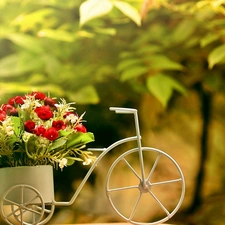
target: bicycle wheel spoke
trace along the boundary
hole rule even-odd
[[[182,179],[180,178],[178,179],[176,179],[164,181],[151,183],[152,186],[161,185],[170,183],[174,183],[182,181]]]
[[[24,212],[25,214],[26,210],[24,209],[18,208],[18,211],[17,209],[18,213],[17,214],[13,213],[13,216],[18,219],[19,218],[21,217],[21,214],[22,216]],[[16,212],[15,210],[14,212]]]
[[[134,186],[129,186],[117,188],[108,189],[108,192],[119,191],[121,191],[131,189],[138,188],[138,186],[136,185]]]
[[[20,213],[21,217],[20,220],[21,218],[21,225],[23,225],[23,213],[21,209],[21,215]]]
[[[24,203],[25,206],[30,204],[36,200],[36,199],[40,199],[41,198],[37,195],[30,200]]]
[[[149,192],[157,202],[159,205],[165,212],[169,217],[170,213],[162,203],[154,194],[154,193],[149,190]]]
[[[12,211],[14,216],[16,217],[20,216],[21,211],[20,208],[17,208],[17,210],[13,210],[15,209],[12,207]]]
[[[12,203],[11,204],[19,207],[21,205],[11,200],[4,198],[3,199],[4,201],[8,203]]]
[[[128,166],[138,179],[141,180],[141,178],[138,174],[130,164],[124,157],[123,159]]]
[[[42,212],[36,210],[29,207],[25,207],[24,210],[25,213],[26,211],[40,215],[41,215]]]
[[[129,221],[133,221],[132,220],[136,211],[138,205],[142,196],[142,195],[141,191],[140,194],[137,200],[131,213],[129,219]]]
[[[18,210],[13,211],[10,213],[6,215],[4,215],[8,218],[13,215],[18,211],[20,211],[20,208],[16,209]],[[20,215],[19,213],[18,215]]]
[[[44,211],[44,212],[49,214],[50,213],[52,212],[51,208],[50,210],[45,208]],[[38,209],[36,210],[42,210],[44,209],[38,206],[34,206]]]
[[[154,172],[156,167],[158,164],[159,160],[161,156],[161,153],[158,153],[158,155],[153,165],[149,174],[147,178],[147,180],[150,180],[151,177]]]

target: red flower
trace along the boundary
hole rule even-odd
[[[8,102],[8,104],[12,105],[19,104],[21,105],[25,103],[24,102],[25,97],[23,96],[15,96],[17,97],[10,98]]]
[[[35,128],[35,122],[31,120],[27,120],[29,121],[25,121],[24,126],[25,130],[28,132],[33,133]]]
[[[47,97],[46,96],[44,93],[40,92],[32,92],[31,95],[36,97],[34,98],[36,99],[43,100]]]
[[[53,127],[49,128],[48,128],[45,133],[44,136],[46,138],[49,140],[53,141],[57,139],[59,135],[57,129]]]
[[[15,107],[14,109],[10,110],[9,114],[13,116],[18,116],[18,111]]]
[[[66,114],[62,117],[65,118],[70,115],[74,115],[74,116],[78,117],[78,114],[74,112],[66,112]]]
[[[45,127],[41,125],[42,126],[36,127],[36,130],[35,128],[34,133],[38,136],[44,136],[46,131],[46,128]]]
[[[6,112],[5,111],[0,109],[0,121],[4,121],[6,117]]]
[[[82,124],[78,124],[74,129],[79,132],[86,133],[87,131],[86,127]]]
[[[50,107],[55,107],[56,101],[55,103],[54,99],[47,97],[44,99],[44,104],[47,105],[52,106]]]
[[[66,126],[64,122],[61,120],[57,120],[59,121],[53,121],[52,126],[53,127],[57,130],[62,130],[66,128]]]
[[[43,120],[47,120],[53,117],[53,112],[52,112],[50,107],[48,106],[42,106],[35,109],[36,114],[37,112],[38,117],[42,119]]]
[[[2,110],[6,112],[6,114],[16,116],[18,115],[18,110],[16,108],[9,104],[3,104],[2,106]]]
[[[6,113],[15,107],[11,106],[13,105],[7,104],[3,104],[1,108],[2,108],[2,110],[6,112]]]

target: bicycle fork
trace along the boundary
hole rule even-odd
[[[143,155],[141,139],[139,124],[137,109],[134,113],[134,117],[135,127],[137,138],[137,142],[139,153],[139,157],[141,172],[141,176],[142,180],[140,180],[140,187],[138,188],[141,188],[142,192],[144,192],[148,191],[148,187],[147,182],[145,177],[145,173],[144,164]]]

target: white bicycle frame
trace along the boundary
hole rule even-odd
[[[90,148],[87,150],[94,151],[98,151],[102,152],[97,158],[93,164],[90,168],[80,184],[69,202],[58,202],[54,200],[53,200],[52,204],[58,206],[68,206],[73,204],[83,187],[86,182],[97,165],[102,158],[110,151],[116,147],[127,142],[133,141],[137,141],[137,143],[139,151],[139,157],[141,168],[142,177],[143,185],[146,186],[145,182],[144,167],[142,151],[141,140],[141,138],[139,126],[138,114],[136,109],[128,108],[111,107],[109,108],[111,111],[115,111],[115,113],[122,114],[133,114],[134,116],[135,128],[136,132],[136,136],[134,136],[122,139],[110,145],[109,147],[105,148]]]

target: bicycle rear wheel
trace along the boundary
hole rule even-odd
[[[117,158],[109,169],[106,180],[106,193],[110,203],[119,216],[128,222],[135,224],[146,224],[150,225],[162,223],[170,219],[178,210],[182,204],[185,193],[185,183],[183,174],[179,166],[173,158],[166,153],[158,149],[147,147],[142,147],[142,151],[144,167],[144,181],[142,178],[142,173],[139,158],[139,149],[137,148],[129,150]]]
[[[22,184],[13,186],[4,194],[0,200],[0,213],[7,224],[12,225],[16,224],[25,225],[42,225],[48,222],[51,218],[54,212],[55,205],[50,203],[45,203],[42,196],[38,190],[31,186]]]
[[[39,224],[43,217],[44,213],[45,206],[44,203],[42,196],[39,191],[32,187],[33,186],[26,185],[20,184],[22,185],[16,185],[10,188],[3,196],[1,200],[1,214],[3,218],[8,224],[12,225],[18,222],[18,224],[23,225],[30,225]],[[17,196],[16,198],[14,197]]]

